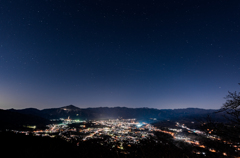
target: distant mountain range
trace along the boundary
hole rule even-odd
[[[58,108],[54,108],[46,109],[41,110],[33,108],[21,109],[22,110],[10,109],[6,111],[16,112],[27,115],[33,115],[47,119],[52,119],[65,118],[69,117],[73,119],[87,120],[90,119],[98,119],[121,118],[134,118],[142,120],[150,119],[165,120],[176,120],[182,118],[190,118],[192,119],[197,118],[204,117],[210,114],[213,118],[222,119],[222,116],[214,113],[218,110],[206,109],[193,108],[179,109],[164,109],[158,110],[160,109],[146,108],[137,108],[117,107],[109,108],[109,107],[87,108],[84,109],[71,105],[62,107]]]
[[[24,114],[17,111],[19,110],[0,110],[0,130],[3,129],[22,129],[25,127],[34,125],[38,127],[39,128],[43,127],[44,128],[46,124],[50,124],[50,122],[49,120],[42,117],[30,114]]]
[[[72,105],[62,107],[58,108],[53,108],[40,110],[35,108],[29,108],[17,110],[16,109],[0,110],[0,129],[4,129],[8,128],[10,129],[18,127],[18,128],[25,127],[29,125],[37,125],[37,127],[43,127],[50,123],[50,119],[56,119],[63,118],[65,119],[69,117],[72,119],[88,120],[101,119],[112,119],[121,118],[125,119],[132,118],[136,118],[137,120],[151,122],[162,121],[166,120],[177,121],[185,120],[183,121],[193,121],[200,120],[207,117],[209,114],[213,120],[220,122],[224,122],[225,120],[222,114],[216,113],[219,110],[205,109],[194,108],[178,109],[164,109],[142,108],[113,107],[111,108],[107,107],[89,108],[83,109]]]

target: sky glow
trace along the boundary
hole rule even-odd
[[[117,2],[108,0],[98,1],[67,1],[13,0],[1,2],[0,11],[0,108],[4,109],[15,108],[25,108],[32,107],[41,109],[46,108],[60,107],[72,104],[80,108],[105,106],[110,107],[120,106],[129,107],[145,107],[163,109],[168,109],[194,107],[210,109],[217,109],[221,107],[228,91],[239,91],[240,73],[240,60],[239,29],[240,1],[236,0],[229,1],[189,0],[181,0],[177,1],[167,0],[158,1],[148,0],[129,1],[125,0]]]

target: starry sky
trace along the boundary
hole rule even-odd
[[[193,107],[209,109],[219,109],[225,101],[224,97],[231,91],[239,91],[240,72],[240,0],[234,0],[33,0],[0,0],[0,109],[14,108],[18,109],[31,107],[40,109],[61,107],[72,104],[81,108],[92,107],[145,107],[163,109],[171,109]]]

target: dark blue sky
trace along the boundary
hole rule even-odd
[[[240,70],[240,0],[234,0],[130,0],[77,0],[40,0],[12,0],[4,1],[0,0],[0,109],[34,107],[39,109],[65,106],[71,104],[82,108],[106,106],[111,107],[119,106],[134,107],[145,107],[162,109],[171,108],[181,108],[194,107],[212,109],[221,108],[228,91],[239,91]]]

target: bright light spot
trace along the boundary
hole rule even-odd
[[[141,127],[143,125],[141,124],[137,124],[137,127]]]

